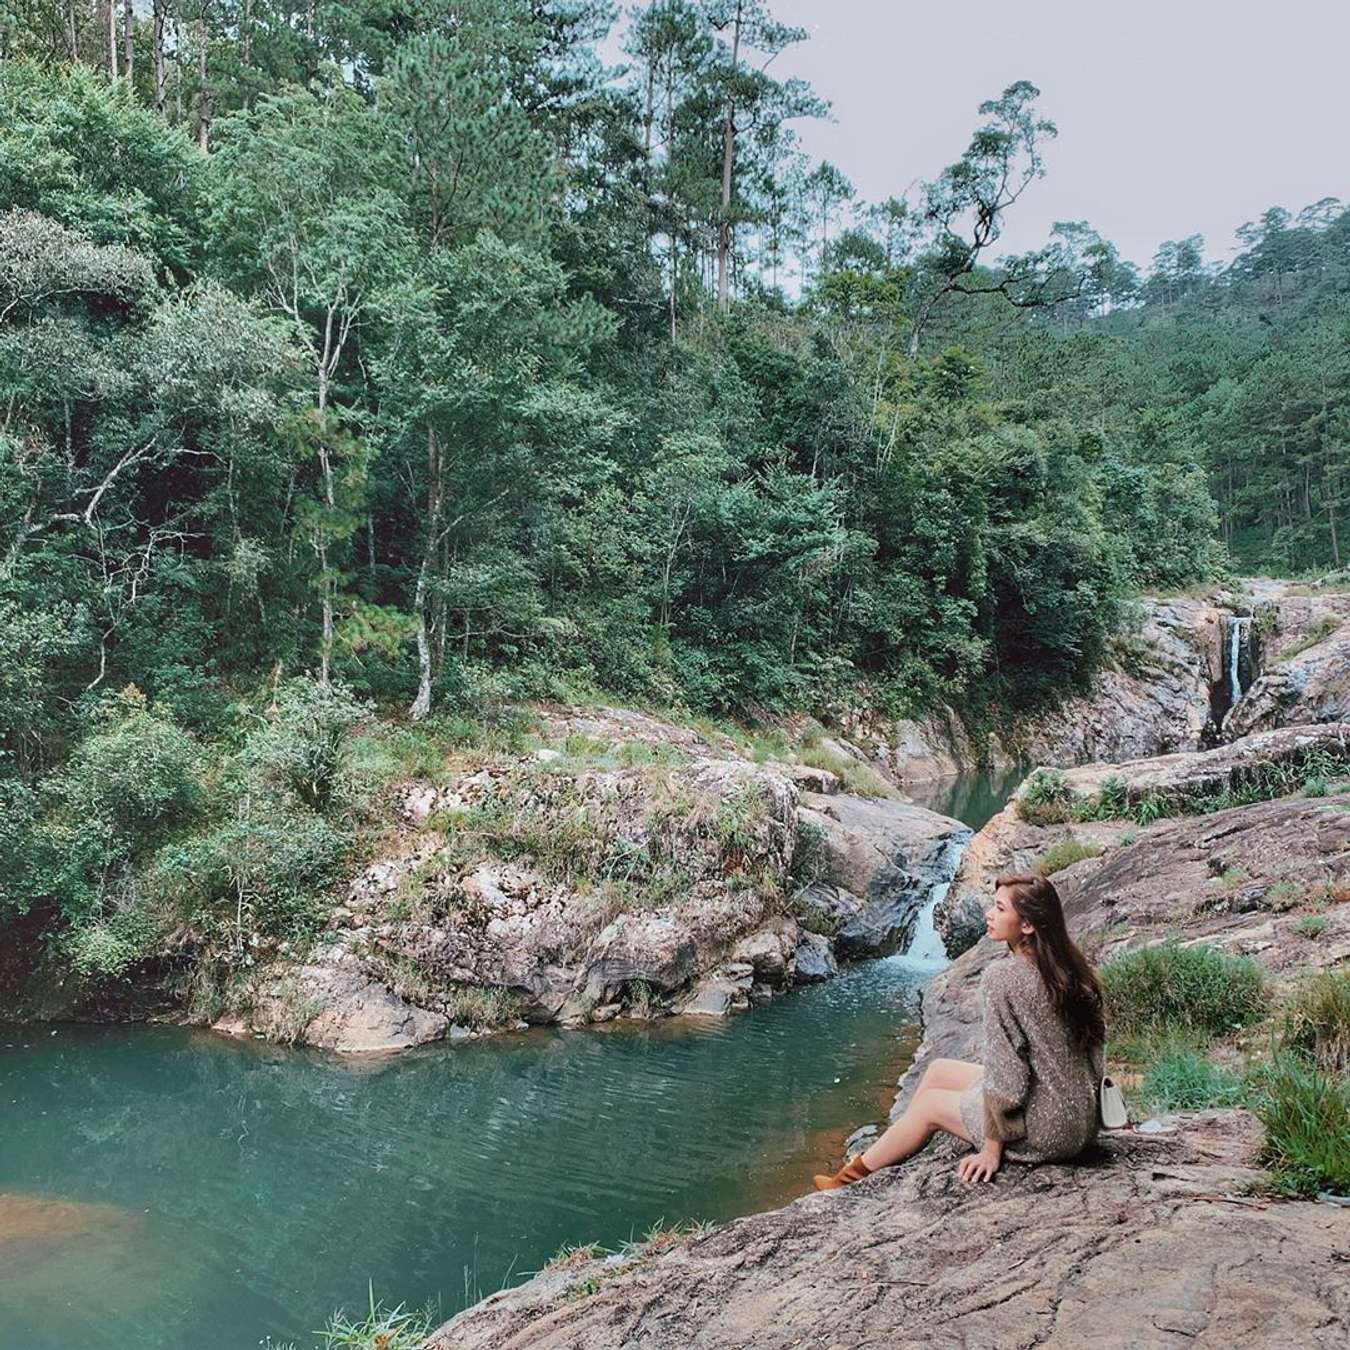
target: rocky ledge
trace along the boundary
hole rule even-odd
[[[553,714],[546,742],[532,750],[449,767],[439,781],[408,784],[398,796],[398,824],[376,856],[353,880],[324,933],[302,956],[279,953],[261,965],[237,995],[238,1007],[217,1029],[354,1052],[396,1050],[446,1036],[463,1038],[523,1024],[600,1022],[623,1016],[726,1015],[836,973],[839,962],[903,950],[934,887],[950,881],[967,827],[893,795],[858,797],[830,771],[790,762],[759,764],[740,757],[726,744],[622,709]]]
[[[1270,1202],[1244,1194],[1256,1175],[1249,1164],[1258,1131],[1243,1112],[1207,1112],[1181,1119],[1176,1134],[1108,1138],[1094,1155],[1072,1166],[1006,1167],[989,1186],[965,1188],[954,1175],[955,1150],[937,1147],[905,1167],[885,1170],[842,1192],[806,1196],[781,1209],[735,1221],[710,1234],[625,1260],[572,1261],[483,1301],[446,1324],[426,1343],[429,1350],[626,1350],[643,1346],[715,1350],[950,1346],[1159,1348],[1198,1344],[1247,1347],[1344,1346],[1350,1326],[1350,1212],[1323,1205]]]

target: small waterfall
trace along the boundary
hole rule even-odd
[[[968,832],[945,841],[933,868],[942,879],[932,887],[927,902],[917,916],[914,931],[908,946],[903,954],[892,959],[901,961],[906,965],[936,970],[948,964],[948,958],[944,944],[935,927],[935,911],[938,905],[947,895],[966,844],[972,835]]]
[[[1251,621],[1249,616],[1233,616],[1229,626],[1229,646],[1228,659],[1230,706],[1234,705],[1241,699],[1243,692],[1240,681],[1239,662],[1245,626]]]

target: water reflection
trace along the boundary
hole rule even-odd
[[[271,1333],[306,1345],[335,1303],[358,1304],[369,1280],[390,1297],[414,1303],[435,1296],[452,1312],[469,1292],[488,1292],[537,1268],[565,1242],[626,1240],[662,1220],[731,1217],[799,1195],[812,1171],[836,1158],[844,1135],[860,1121],[884,1116],[891,1084],[911,1054],[917,977],[896,960],[853,967],[839,979],[725,1023],[696,1020],[610,1025],[590,1031],[542,1030],[469,1045],[427,1047],[396,1059],[356,1062],[169,1028],[64,1029],[0,1048],[0,1099],[5,1109],[0,1191],[42,1196],[85,1220],[51,1222],[61,1240],[40,1244],[15,1220],[5,1254],[26,1246],[30,1258],[0,1270],[0,1323],[30,1350],[181,1346],[238,1350]]]
[[[839,978],[723,1023],[701,1018],[610,1024],[582,1031],[544,1029],[467,1044],[429,1046],[398,1057],[351,1060],[171,1028],[0,1030],[0,1342],[37,1350],[242,1350],[269,1336],[308,1347],[334,1305],[359,1306],[371,1281],[379,1295],[412,1304],[439,1297],[444,1313],[537,1269],[564,1243],[618,1244],[663,1221],[732,1218],[803,1194],[812,1172],[836,1164],[845,1135],[860,1122],[885,1118],[896,1078],[915,1052],[917,991],[933,966],[900,956],[847,968]],[[926,804],[979,828],[1017,779],[933,784]]]

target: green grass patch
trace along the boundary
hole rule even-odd
[[[1324,1190],[1343,1195],[1350,1194],[1350,1077],[1330,1072],[1296,1054],[1285,1052],[1253,1071],[1251,1105],[1266,1130],[1260,1158],[1271,1168],[1271,1188],[1280,1194],[1308,1196]]]
[[[1245,1099],[1246,1089],[1242,1080],[1218,1067],[1193,1048],[1169,1051],[1148,1066],[1140,1091],[1141,1100],[1153,1111],[1192,1110],[1241,1104]]]
[[[1055,843],[1031,865],[1031,869],[1047,877],[1081,860],[1100,856],[1104,850],[1101,845],[1070,836]]]
[[[1281,1010],[1280,1039],[1285,1048],[1300,1053],[1330,1072],[1345,1074],[1350,1071],[1350,970],[1314,974],[1302,983]]]
[[[1334,616],[1326,615],[1315,623],[1305,635],[1294,642],[1278,657],[1277,664],[1282,664],[1301,654],[1321,642],[1340,626],[1340,621]]]
[[[823,746],[805,747],[800,754],[800,762],[808,766],[825,770],[839,777],[846,791],[856,796],[902,800],[904,796],[877,771],[869,765]]]
[[[1104,964],[1099,970],[1106,1001],[1107,1016],[1113,1031],[1123,1036],[1154,1034],[1173,1028],[1213,1038],[1256,1021],[1266,1011],[1267,999],[1263,974],[1257,963],[1250,958],[1233,956],[1203,944],[1187,946],[1171,942],[1124,952]]]
[[[1322,936],[1327,926],[1327,919],[1325,915],[1319,914],[1309,914],[1301,917],[1291,925],[1291,929],[1300,936],[1312,940],[1316,940]]]

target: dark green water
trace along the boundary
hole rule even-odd
[[[662,1221],[728,1218],[774,1205],[808,1189],[811,1172],[836,1165],[843,1138],[859,1122],[884,1118],[896,1078],[912,1057],[917,989],[934,969],[898,957],[851,967],[839,978],[725,1022],[685,1018],[574,1031],[541,1030],[364,1063],[173,1028],[0,1029],[0,1346],[31,1350],[244,1349],[270,1336],[309,1348],[335,1305],[359,1306],[372,1280],[378,1297],[414,1304],[438,1297],[445,1314],[540,1267],[563,1244],[594,1240],[613,1246]],[[967,823],[983,822],[966,801]]]

